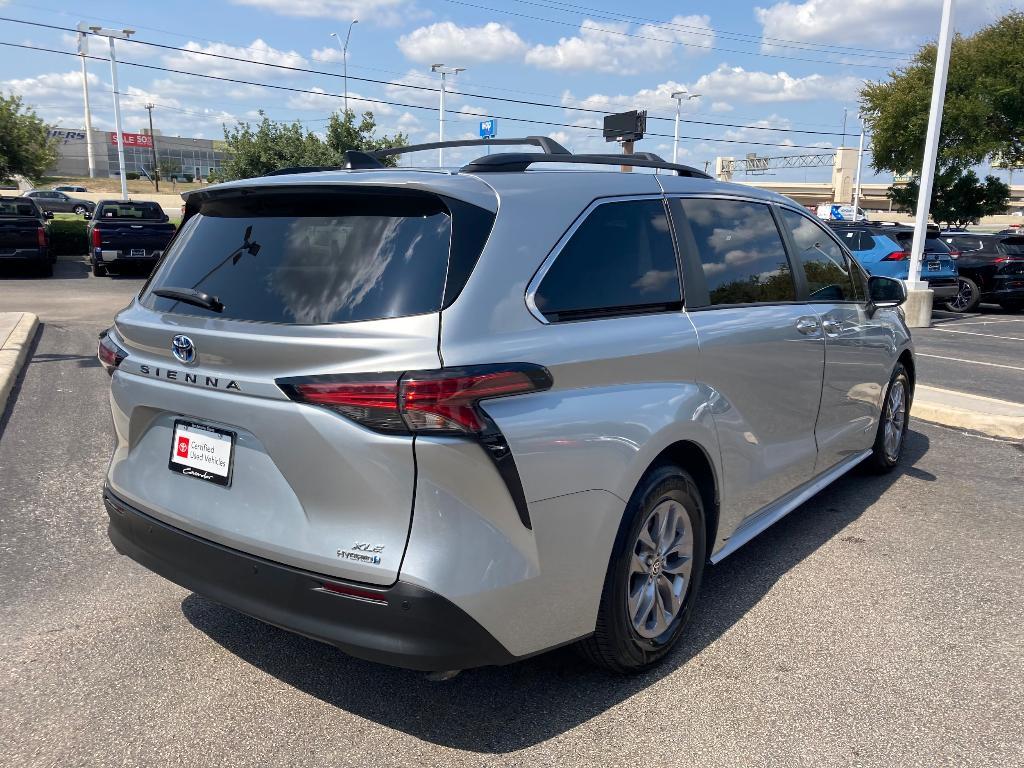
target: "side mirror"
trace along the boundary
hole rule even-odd
[[[83,213],[83,218],[84,220],[88,220],[92,219],[92,213],[91,213],[87,211]]]
[[[169,221],[169,217],[166,213],[161,216],[161,222],[165,223]]]
[[[49,220],[54,218],[54,213],[51,211],[44,211],[43,214],[44,218]]]
[[[902,305],[907,299],[905,283],[901,280],[889,277],[875,275],[869,277],[868,286],[869,299],[868,304],[870,313],[879,308],[890,308]]]

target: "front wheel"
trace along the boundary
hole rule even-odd
[[[910,383],[905,367],[900,363],[896,367],[891,377],[882,407],[878,427],[870,461],[875,470],[883,473],[891,471],[900,461],[904,448],[905,438],[909,423]]]
[[[981,294],[979,286],[972,280],[966,277],[960,276],[957,282],[957,294],[945,302],[945,308],[949,311],[959,313],[973,312],[977,308],[981,300]]]
[[[650,471],[639,484],[627,506],[607,572],[594,635],[580,643],[580,650],[592,663],[617,673],[635,673],[651,667],[663,658],[675,644],[692,614],[699,588],[706,556],[705,521],[703,500],[691,476],[676,466],[661,466]]]

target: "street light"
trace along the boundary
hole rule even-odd
[[[348,108],[347,99],[348,95],[347,88],[347,52],[353,25],[358,23],[358,19],[352,19],[349,25],[344,43],[343,45],[340,38],[336,32],[330,33],[336,40],[343,53],[343,70],[344,92],[344,97],[343,101],[346,120],[347,118]]]
[[[88,84],[88,77],[86,59],[88,52],[88,27],[82,21],[78,25],[78,51],[80,59],[82,76],[86,141],[89,173],[90,178],[96,178],[96,165],[94,148],[93,144],[91,114]]]
[[[861,180],[862,162],[864,149],[865,131],[864,117],[862,113],[858,113],[861,124],[861,128],[857,158],[857,167],[854,187],[853,206],[853,220],[858,222],[858,217],[859,203],[861,191]]]
[[[439,118],[439,141],[444,142],[445,110],[446,76],[449,74],[456,75],[466,69],[462,67],[447,67],[443,64],[434,64],[430,67],[432,72],[440,73],[441,77]],[[438,161],[439,167],[444,167],[443,156],[444,149],[439,147]]]
[[[127,183],[123,147],[123,138],[116,63],[115,46],[115,39],[122,39],[126,40],[136,31],[128,29],[117,30],[109,29],[98,26],[89,26],[90,32],[95,35],[108,38],[110,53],[112,87],[115,116],[116,143],[118,156],[121,192],[123,200],[128,200]]]
[[[691,94],[684,90],[672,92],[671,98],[677,100],[677,107],[675,119],[675,125],[673,151],[673,163],[677,163],[678,151],[681,108],[682,101],[695,99],[700,97],[700,94]]]

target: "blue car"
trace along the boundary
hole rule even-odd
[[[888,225],[829,222],[833,230],[869,274],[890,277],[904,280],[908,279],[910,256],[913,234],[913,228]],[[956,295],[958,272],[951,250],[936,234],[929,231],[925,244],[921,267],[921,277],[933,291],[935,300],[946,300]]]

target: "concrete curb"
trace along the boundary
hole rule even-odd
[[[38,317],[31,313],[0,313],[0,416],[5,412],[7,401],[19,373],[27,357],[38,323]]]
[[[911,415],[922,420],[957,428],[967,429],[992,436],[1016,440],[1024,440],[1024,404],[1001,400],[950,390],[918,385],[915,390]]]

